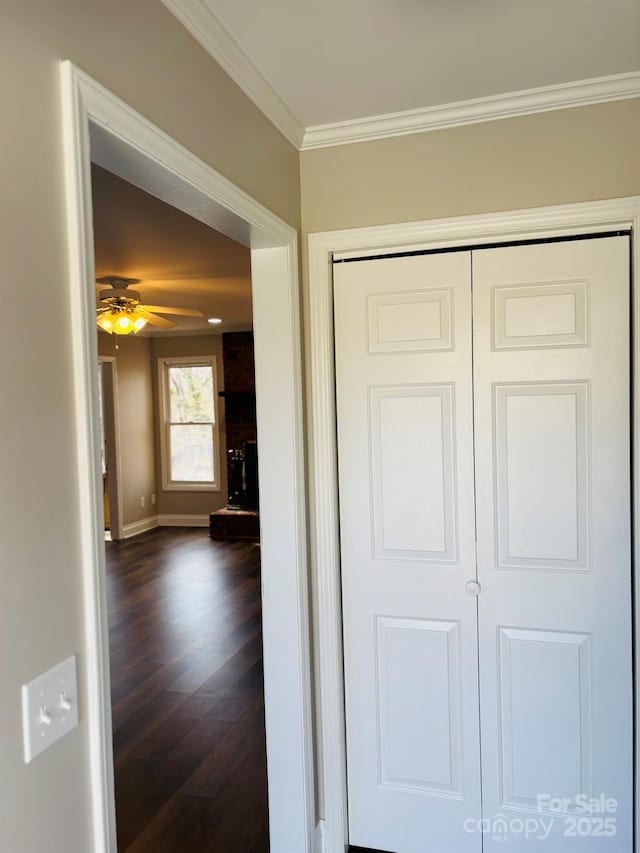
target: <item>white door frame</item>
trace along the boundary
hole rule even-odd
[[[123,501],[122,478],[121,446],[120,442],[119,419],[118,383],[117,374],[117,360],[115,356],[98,355],[98,362],[109,365],[111,372],[111,380],[112,398],[111,402],[113,417],[115,471],[110,474],[107,468],[107,481],[114,477],[116,488],[116,513],[113,512],[113,503],[111,502],[110,532],[113,540],[123,539]],[[101,388],[104,395],[104,381]]]
[[[72,324],[78,478],[78,509],[82,532],[81,551],[86,637],[84,664],[86,714],[90,745],[94,853],[115,853],[116,846],[105,568],[99,466],[99,429],[96,372],[98,359],[95,322],[94,261],[90,165],[91,160],[251,248],[256,372],[257,421],[260,446],[262,601],[270,839],[272,853],[311,853],[315,843],[315,817],[305,515],[305,491],[297,232],[73,65],[64,60],[61,72],[69,258],[69,305],[76,318]]]
[[[324,853],[344,853],[348,839],[341,608],[335,395],[332,259],[335,253],[366,256],[395,250],[432,249],[632,228],[632,273],[640,268],[640,196],[619,199],[462,217],[314,233],[308,236],[309,280],[309,335],[312,448],[311,469],[311,544],[315,635],[317,646],[316,673],[319,685],[319,719],[317,723],[323,803]],[[632,465],[634,496],[634,608],[635,682],[640,679],[640,490],[640,287],[633,287],[632,322],[636,333],[632,341],[633,401],[633,454]],[[636,800],[636,836],[640,841],[640,792]],[[640,703],[636,704],[635,728],[640,732]],[[640,764],[640,738],[636,738],[636,764]]]

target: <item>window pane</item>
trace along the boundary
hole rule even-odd
[[[171,480],[182,482],[214,482],[213,430],[211,425],[189,424],[170,425],[170,454]]]
[[[168,419],[172,423],[214,423],[213,377],[211,365],[200,366],[172,366],[168,368],[170,410]]]

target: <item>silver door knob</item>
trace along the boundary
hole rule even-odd
[[[476,581],[472,580],[467,582],[465,588],[468,595],[474,596],[478,596],[481,590],[481,585]]]

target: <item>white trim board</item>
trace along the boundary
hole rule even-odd
[[[218,18],[207,0],[161,0],[164,4],[284,136],[300,151],[423,132],[615,100],[640,97],[640,71],[631,72],[516,91],[411,110],[305,127],[286,102]]]
[[[158,527],[158,515],[153,515],[122,526],[122,539],[128,539],[154,529]]]
[[[162,527],[183,527],[208,528],[210,523],[209,514],[159,514],[157,517],[157,526]]]
[[[640,71],[554,85],[432,106],[420,109],[362,118],[306,128],[301,150],[305,150],[381,139],[430,131],[606,102],[640,97]]]
[[[343,853],[348,840],[347,819],[346,766],[338,502],[333,309],[332,256],[337,253],[368,254],[397,249],[432,248],[632,228],[633,245],[632,272],[640,269],[640,196],[622,199],[507,212],[310,234],[308,239],[309,261],[309,316],[310,376],[312,448],[310,509],[314,620],[316,628],[318,686],[320,713],[317,725],[322,766],[322,784],[324,796],[324,853]],[[633,477],[634,605],[635,683],[640,685],[640,333],[640,283],[635,272],[632,315],[636,333],[633,337]],[[636,784],[636,835],[640,839],[640,790]],[[640,703],[636,702],[635,730],[640,732]],[[636,767],[640,767],[640,738],[636,737]]]
[[[157,515],[149,516],[123,526],[122,530],[123,538],[127,539],[148,531],[161,527],[182,527],[205,528],[209,528],[209,515],[203,514],[159,514]]]
[[[260,448],[262,602],[270,845],[273,853],[313,853],[315,845],[315,806],[307,572],[306,499],[303,430],[298,242],[296,231],[68,61],[61,62],[63,144],[69,267],[69,304],[78,320],[72,326],[77,466],[77,509],[81,534],[79,562],[83,586],[85,715],[89,744],[93,840],[92,853],[116,853],[107,613],[98,402],[96,374],[97,352],[94,290],[87,284],[95,279],[90,168],[93,160],[133,184],[251,248],[255,338],[257,425]]]

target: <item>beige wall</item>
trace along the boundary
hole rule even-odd
[[[70,338],[72,319],[67,306],[68,284],[58,61],[68,58],[295,227],[300,215],[298,154],[157,0],[9,0],[1,4],[0,49],[0,98],[3,130],[0,136],[0,256],[2,260],[2,287],[13,296],[2,299],[0,399],[0,484],[2,507],[0,518],[0,633],[2,688],[0,692],[0,850],[7,853],[89,853],[92,849],[85,683],[85,655],[73,413],[73,383]],[[23,764],[20,707],[20,685],[74,652],[78,654],[81,695],[80,727],[28,765]]]
[[[132,336],[120,336],[117,340],[119,350],[115,350],[116,337],[98,333],[98,350],[100,355],[115,356],[117,372],[118,420],[120,443],[120,481],[122,492],[123,517],[120,522],[125,526],[157,513],[151,502],[151,495],[156,492],[155,455],[155,420],[153,403],[150,343],[148,338]],[[140,498],[145,497],[145,508],[141,507]]]
[[[157,360],[162,357],[173,356],[216,356],[218,390],[224,390],[222,339],[221,334],[202,334],[204,335],[154,337],[150,338],[150,353],[152,369],[156,446],[158,450],[156,457],[156,477],[158,499],[157,510],[158,514],[208,514],[226,505],[227,487],[226,481],[224,403],[222,399],[218,400],[219,431],[221,443],[220,455],[222,472],[221,490],[217,492],[183,492],[163,490],[160,453],[160,433],[158,377]]]
[[[70,335],[72,320],[67,308],[67,271],[58,60],[68,58],[295,227],[301,219],[298,154],[157,0],[9,0],[3,3],[0,33],[0,101],[3,107],[3,131],[0,135],[0,250],[4,286],[20,297],[3,299],[0,389],[0,459],[2,506],[0,529],[0,645],[3,651],[0,699],[0,849],[5,853],[88,853],[91,849],[88,747],[85,709],[85,650],[76,480]],[[309,231],[640,193],[640,109],[631,101],[302,154],[304,225]],[[20,685],[73,652],[78,654],[82,709],[80,727],[27,766],[22,762]]]
[[[301,152],[303,228],[308,232],[427,219],[610,198],[640,194],[640,100],[628,100],[383,140]]]

